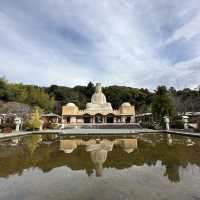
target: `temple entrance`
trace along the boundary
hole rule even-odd
[[[91,116],[87,114],[88,115],[84,115],[83,119],[84,123],[91,123]]]
[[[130,123],[131,121],[131,117],[127,117],[125,121],[127,122],[125,123]]]
[[[68,118],[66,120],[68,125],[70,122],[70,117],[66,117]]]
[[[114,123],[114,118],[112,117],[107,117],[107,123]]]
[[[84,123],[91,123],[91,118],[89,117],[84,117]]]
[[[114,123],[114,116],[111,114],[109,114],[106,119],[106,122],[109,123]]]
[[[103,119],[102,115],[96,115],[95,118],[95,123],[103,123]]]

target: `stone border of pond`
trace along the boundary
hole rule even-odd
[[[33,134],[33,133],[29,131],[30,132],[19,132],[5,133],[0,133],[0,140],[3,139],[13,138],[16,137],[29,135]]]
[[[196,133],[188,132],[181,130],[164,130],[144,129],[90,129],[72,128],[74,129],[55,130],[50,130],[34,131],[22,132],[24,131],[19,132],[5,133],[0,133],[0,140],[3,139],[8,139],[10,138],[24,136],[34,134],[59,134],[60,136],[71,135],[69,136],[76,135],[120,135],[126,135],[131,134],[129,135],[144,133],[159,133],[176,134],[186,136],[196,137],[200,137],[200,133]]]
[[[196,137],[200,137],[200,132],[189,132],[182,130],[167,130],[169,131],[163,130],[162,132],[164,133],[173,134],[185,136]]]
[[[105,135],[110,134],[108,135],[114,134],[112,135],[128,134],[145,133],[155,133],[160,131],[157,131],[149,129],[80,129],[76,128],[78,129],[65,130],[58,135]]]

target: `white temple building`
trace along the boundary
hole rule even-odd
[[[97,83],[96,86],[95,92],[92,96],[91,98],[91,102],[87,103],[86,106],[85,110],[79,110],[79,108],[73,103],[69,103],[62,107],[62,116],[65,124],[70,124],[95,123],[130,123],[135,122],[135,107],[129,103],[125,102],[120,106],[118,110],[113,110],[111,103],[110,103],[106,101],[106,97],[102,91],[101,83]]]

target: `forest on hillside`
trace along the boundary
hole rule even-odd
[[[90,82],[85,86],[76,86],[72,88],[71,87],[52,85],[49,87],[41,87],[32,85],[16,84],[10,83],[4,78],[0,78],[0,112],[9,112],[9,106],[3,107],[4,103],[12,102],[16,102],[21,104],[30,106],[31,109],[36,106],[42,108],[46,112],[55,112],[61,115],[61,106],[67,103],[72,102],[76,104],[80,109],[84,109],[87,102],[90,102],[91,97],[95,90],[94,83]],[[145,88],[135,88],[124,86],[120,86],[114,85],[112,86],[104,87],[103,90],[107,98],[107,101],[111,103],[114,109],[116,109],[124,102],[129,102],[134,105],[135,105],[137,113],[151,112],[152,103],[155,97],[155,92],[152,92]],[[167,91],[171,97],[177,112],[200,111],[200,91],[192,90],[188,88],[181,90],[177,90],[171,86]]]

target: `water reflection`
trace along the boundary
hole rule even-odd
[[[37,148],[38,146],[39,148],[41,141],[42,143],[42,136],[40,135],[32,135],[30,136],[25,138],[23,142],[24,146],[25,145],[29,152],[31,156],[32,156],[34,152]]]
[[[78,139],[68,140],[70,139],[63,139],[65,140],[60,140],[60,150],[63,151],[68,154],[72,153],[78,146],[83,146],[85,151],[90,153],[90,157],[92,162],[95,166],[96,176],[102,176],[103,172],[103,165],[107,158],[108,152],[110,152],[113,150],[113,146],[120,145],[125,152],[130,153],[134,151],[137,147],[137,139],[116,139],[112,141],[105,139],[98,141],[100,140],[91,139],[87,141]]]
[[[115,169],[119,170],[128,169],[134,166],[157,166],[160,162],[163,169],[162,177],[167,177],[169,181],[176,183],[181,181],[180,171],[186,169],[188,165],[196,165],[200,170],[200,140],[198,139],[171,135],[170,134],[166,135],[152,134],[153,135],[145,134],[127,138],[111,137],[107,138],[103,137],[97,137],[89,138],[85,137],[72,139],[70,138],[59,139],[57,135],[34,135],[26,137],[12,139],[12,140],[0,143],[0,177],[9,177],[10,175],[17,174],[21,175],[25,169],[36,167],[40,169],[45,173],[48,172],[57,167],[66,166],[74,171],[79,170],[86,172],[88,176],[94,174],[99,177],[104,177],[104,169]]]

